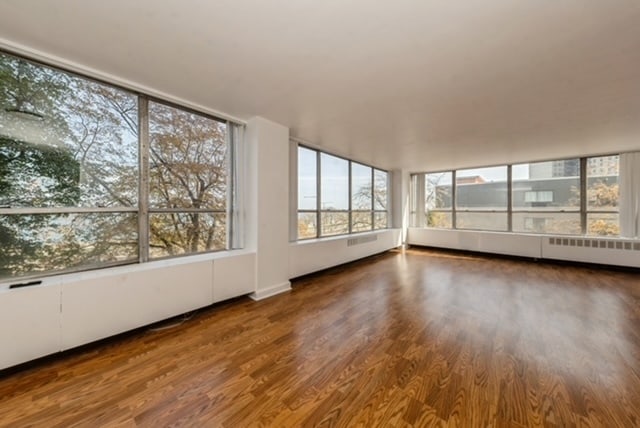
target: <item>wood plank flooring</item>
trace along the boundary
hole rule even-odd
[[[292,292],[256,303],[244,298],[203,310],[178,327],[159,331],[143,330],[94,345],[0,375],[0,426],[15,427],[187,426],[206,427],[292,426],[399,427],[640,427],[640,283],[639,274],[416,249],[392,252],[296,281]]]

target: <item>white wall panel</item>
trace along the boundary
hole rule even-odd
[[[291,243],[289,252],[290,268],[290,277],[293,278],[379,253],[397,247],[400,233],[400,229],[387,229],[387,230],[337,237]],[[377,235],[377,240],[348,246],[349,239],[360,238]]]
[[[212,303],[213,260],[204,260],[191,263],[172,263],[154,262],[129,268],[114,269],[107,275],[103,272],[94,278],[88,277],[70,278],[62,285],[62,348],[67,349],[142,326],[202,307]]]
[[[632,267],[640,267],[640,251],[636,250],[609,248],[600,248],[560,245],[553,245],[549,243],[551,236],[543,235],[531,235],[512,233],[469,231],[444,229],[410,228],[408,235],[408,244],[491,253],[555,260],[560,260]],[[596,240],[604,239],[618,244],[626,242],[622,239],[593,237],[587,239]],[[571,241],[585,240],[586,237],[566,236]],[[627,244],[634,244],[638,241],[626,240]]]
[[[214,263],[213,276],[213,302],[217,302],[249,293],[255,291],[255,278],[256,258],[255,253],[249,253],[232,257],[216,259]]]
[[[13,289],[0,290],[0,369],[60,351],[60,297],[61,285],[50,281],[44,285]]]
[[[461,249],[459,242],[459,237],[456,231],[437,229],[415,228],[409,228],[408,230],[407,243],[411,245],[420,245],[454,249]]]
[[[512,255],[524,257],[541,258],[541,243],[542,237],[533,235],[505,233],[482,232],[478,233],[479,239],[479,251],[499,254]],[[468,234],[477,233],[468,231],[470,232],[462,232]]]
[[[537,258],[541,258],[541,236],[507,233],[440,229],[418,228],[409,228],[408,243],[412,245],[419,245],[473,251]]]

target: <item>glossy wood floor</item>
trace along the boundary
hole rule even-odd
[[[0,376],[0,425],[14,427],[188,426],[207,427],[288,426],[547,427],[640,427],[640,283],[639,274],[411,249],[405,253],[393,252],[294,282],[294,291],[257,303],[245,298],[203,310],[179,327],[160,331],[138,331]]]

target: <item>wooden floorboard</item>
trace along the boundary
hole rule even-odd
[[[507,427],[640,427],[640,281],[638,273],[531,262],[432,250],[414,249],[389,253],[294,281],[292,292],[258,302],[243,298],[202,310],[181,325],[161,331],[141,330],[0,374],[0,426],[14,427],[181,426],[212,427],[287,426]]]

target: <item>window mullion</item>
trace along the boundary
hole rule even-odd
[[[376,195],[375,188],[376,184],[375,183],[375,169],[371,167],[371,230],[375,230],[375,193]]]
[[[348,187],[349,191],[348,192],[349,196],[348,201],[348,233],[353,233],[352,228],[352,205],[353,191],[352,186],[353,182],[352,177],[352,163],[350,160],[348,163]]]
[[[451,225],[452,229],[457,229],[457,209],[456,204],[457,180],[456,176],[458,171],[454,170],[452,172],[452,192],[451,209],[452,214]]]
[[[512,215],[512,198],[513,200],[512,192],[513,188],[512,179],[512,165],[508,165],[507,168],[507,228],[508,232],[512,232],[513,228]]]
[[[322,201],[321,192],[321,159],[320,152],[316,150],[316,225],[316,238],[319,238],[321,235],[321,206]]]
[[[149,119],[148,98],[139,95],[138,100],[139,156],[139,181],[138,204],[139,209],[138,216],[139,262],[145,262],[149,260],[149,162]]]
[[[587,167],[587,158],[582,157],[584,158],[580,158],[580,218],[581,234],[586,236],[587,230],[587,179],[586,175]]]

